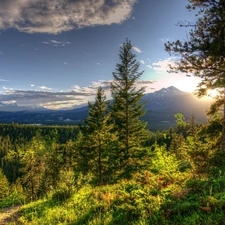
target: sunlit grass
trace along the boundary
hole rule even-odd
[[[21,224],[34,225],[66,224],[87,225],[112,225],[116,224],[131,225],[148,225],[146,224],[163,225],[177,224],[181,225],[198,224],[220,225],[225,217],[225,196],[224,192],[225,188],[225,173],[219,172],[217,178],[211,179],[204,174],[196,179],[191,169],[187,169],[183,172],[179,171],[179,167],[181,160],[177,159],[175,154],[168,154],[164,148],[157,148],[151,160],[151,165],[148,169],[135,173],[131,180],[122,180],[116,184],[101,186],[94,186],[87,183],[74,190],[70,197],[59,200],[54,197],[57,190],[53,190],[48,196],[40,200],[32,202],[23,206],[18,220]]]

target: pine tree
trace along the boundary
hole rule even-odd
[[[189,120],[189,123],[188,124],[189,128],[187,132],[189,136],[195,137],[196,133],[197,133],[198,127],[196,123],[196,119],[194,115],[193,114]]]
[[[114,139],[112,134],[110,132],[112,128],[112,125],[109,125],[108,120],[109,122],[110,115],[107,111],[109,104],[110,103],[106,101],[106,97],[102,88],[100,87],[97,92],[96,98],[94,103],[88,103],[89,109],[89,113],[88,117],[84,120],[85,126],[83,129],[85,134],[87,138],[87,143],[89,147],[90,154],[90,158],[92,161],[94,172],[98,174],[99,185],[103,185],[104,178],[103,175],[105,170],[106,170],[109,152],[108,146],[110,142]]]
[[[26,149],[21,158],[21,164],[24,166],[20,169],[23,174],[22,179],[23,184],[25,185],[28,196],[32,199],[36,198],[40,187],[42,183],[43,174],[44,174],[46,168],[45,167],[45,147],[44,142],[39,133],[32,140],[28,145]]]
[[[75,164],[75,170],[77,173],[78,174],[87,175],[91,167],[91,165],[89,165],[90,160],[89,159],[90,152],[89,151],[90,148],[88,142],[86,126],[84,126],[80,125],[80,129],[78,133],[77,137],[74,144],[75,146],[74,152]]]
[[[222,94],[219,94],[215,103],[212,107],[212,111],[216,111],[223,107],[223,128],[222,149],[225,150],[225,59],[225,0],[220,0],[216,1],[212,0],[205,1],[201,0],[188,0],[191,4],[186,7],[190,10],[200,9],[197,15],[197,20],[195,24],[187,23],[180,23],[180,27],[187,27],[191,28],[189,35],[187,40],[183,42],[179,40],[175,42],[168,42],[165,46],[166,50],[172,55],[179,56],[179,59],[175,65],[176,66],[171,66],[172,71],[180,71],[189,74],[194,74],[202,79],[198,86],[196,94],[200,97],[207,94],[208,89],[217,89]]]
[[[2,170],[1,168],[0,170],[0,201],[4,199],[9,193],[10,188],[9,187],[9,183],[7,179]]]
[[[137,82],[143,73],[145,71],[139,72],[139,68],[140,64],[136,59],[136,55],[132,53],[132,45],[130,41],[126,40],[126,42],[121,46],[120,51],[119,57],[121,62],[116,65],[116,72],[113,73],[114,80],[111,84],[111,91],[114,102],[111,108],[112,117],[112,121],[115,126],[115,130],[118,135],[118,139],[120,143],[118,155],[120,162],[120,167],[128,171],[128,165],[132,158],[134,158],[134,150],[141,146],[142,143],[146,137],[145,126],[146,128],[146,123],[138,119],[146,113],[142,108],[145,104],[140,102],[144,94],[145,88],[136,89]]]
[[[178,133],[173,132],[171,135],[171,140],[169,150],[174,153],[175,153],[178,158],[182,158],[183,157],[182,150],[181,152],[180,148],[183,144],[184,142],[184,138],[182,134],[183,133],[176,134]]]
[[[176,113],[175,115],[174,113],[174,116],[176,120],[176,133],[180,134],[181,133],[185,138],[187,135],[188,124],[186,123],[184,115],[180,113]]]

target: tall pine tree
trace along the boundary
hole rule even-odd
[[[109,125],[108,120],[109,122],[110,115],[107,110],[108,110],[109,102],[106,101],[106,97],[102,88],[100,87],[97,92],[96,98],[94,103],[88,103],[89,107],[89,113],[88,117],[84,121],[85,125],[83,128],[84,134],[87,139],[86,143],[88,148],[87,150],[90,151],[89,158],[91,161],[92,166],[92,170],[97,176],[99,181],[99,185],[103,185],[104,179],[104,175],[108,167],[109,153],[110,155],[109,148],[110,144],[114,139],[114,135],[110,132],[112,128],[112,125]]]
[[[125,174],[129,175],[133,164],[132,162],[136,156],[135,151],[139,148],[146,137],[146,130],[145,132],[146,123],[138,119],[146,113],[142,108],[145,104],[140,102],[144,94],[145,88],[136,89],[137,82],[143,73],[145,71],[139,72],[139,68],[140,64],[136,59],[136,55],[132,51],[132,45],[130,41],[126,39],[126,42],[121,46],[119,55],[120,61],[116,66],[116,72],[113,73],[114,80],[111,84],[111,90],[112,96],[114,100],[112,107],[111,106],[112,121],[115,126],[115,131],[117,132],[118,138],[120,145],[117,155],[120,161],[120,169],[124,170]]]

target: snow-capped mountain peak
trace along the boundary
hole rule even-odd
[[[169,87],[160,89],[160,90],[153,93],[155,95],[175,95],[184,94],[186,93],[182,91],[173,86],[171,86]]]

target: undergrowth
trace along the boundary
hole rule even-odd
[[[22,208],[18,222],[21,224],[37,225],[41,224],[45,225],[54,224],[99,225],[115,225],[113,224],[133,225],[138,224],[143,225],[148,224],[161,225],[174,224],[180,225],[205,224],[210,225],[223,224],[225,220],[225,177],[223,172],[215,167],[213,170],[214,176],[199,175],[198,177],[194,176],[191,167],[181,171],[179,170],[182,161],[177,159],[175,155],[169,154],[162,148],[157,148],[154,152],[151,161],[151,165],[149,169],[133,174],[133,178],[129,180],[122,180],[118,183],[112,185],[98,186],[91,185],[89,181],[91,176],[79,178],[74,185],[71,193],[68,194],[68,189],[61,185],[58,189],[51,192],[43,199],[25,204]],[[218,172],[218,176],[214,175]]]
[[[50,192],[43,198],[23,205],[20,212],[18,220],[18,224],[37,225],[61,224],[90,225],[112,225],[116,224],[131,225],[145,225],[149,224],[160,225],[221,225],[225,223],[225,175],[222,165],[216,166],[211,162],[212,166],[208,173],[198,174],[190,167],[180,170],[181,160],[176,158],[176,155],[170,154],[162,148],[157,148],[154,152],[149,169],[133,174],[132,179],[124,180],[114,184],[101,186],[94,186],[91,181],[91,175],[81,176],[76,180],[71,175],[72,183],[68,179],[64,181],[74,186],[69,192],[63,182],[56,189]],[[219,158],[216,157],[216,163]]]

